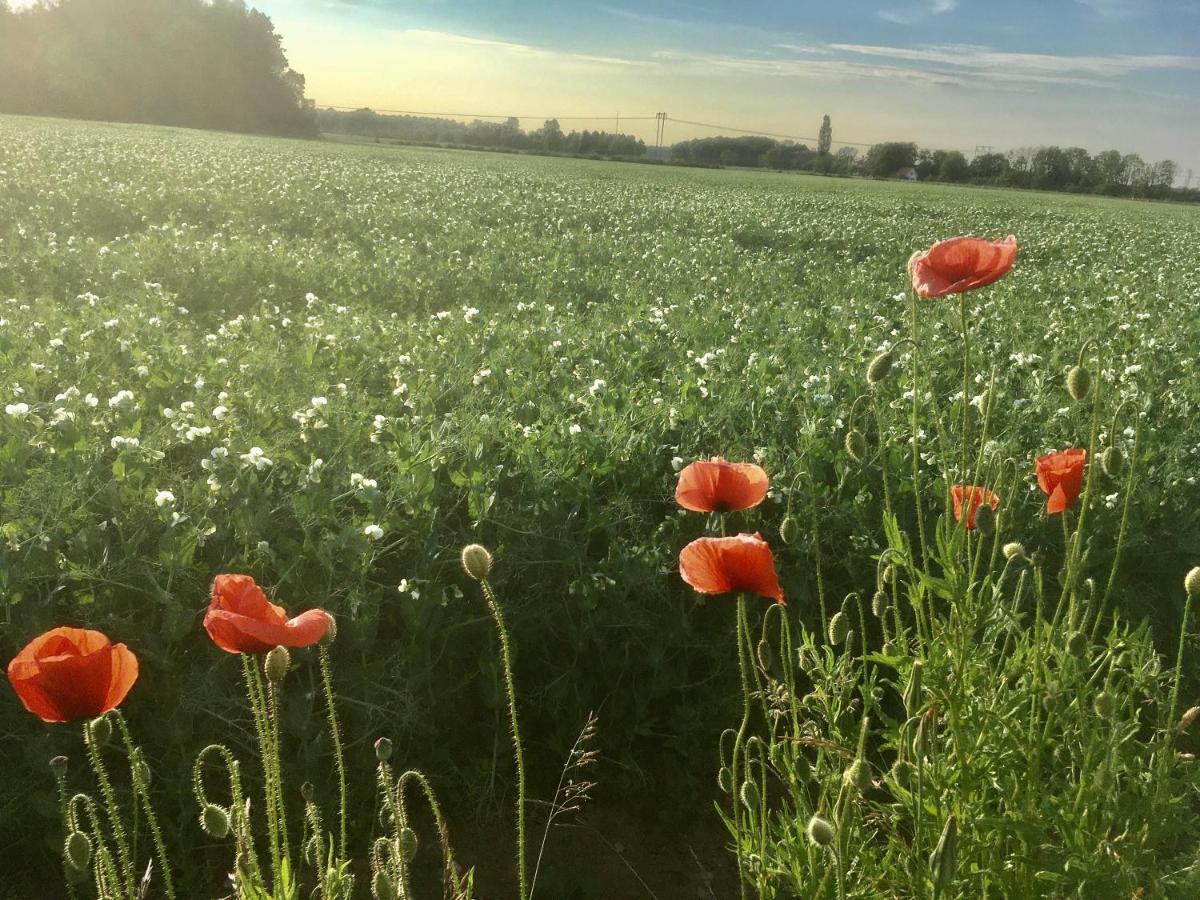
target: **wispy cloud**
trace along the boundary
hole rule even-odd
[[[925,0],[917,5],[900,8],[880,10],[878,14],[880,18],[896,24],[907,25],[915,24],[933,16],[953,12],[958,6],[960,0]]]

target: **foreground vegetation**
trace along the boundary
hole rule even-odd
[[[504,560],[494,574],[511,630],[532,794],[548,798],[590,708],[601,709],[602,791],[652,790],[689,815],[715,815],[680,798],[716,796],[719,734],[738,716],[739,662],[726,600],[699,600],[676,575],[674,553],[709,527],[671,500],[679,468],[715,454],[761,464],[772,480],[760,506],[728,516],[731,530],[761,530],[774,544],[793,638],[817,697],[778,653],[762,671],[817,711],[767,733],[754,718],[765,766],[773,746],[827,747],[812,783],[829,785],[845,754],[865,753],[873,774],[860,821],[837,830],[844,887],[870,895],[886,877],[917,889],[924,875],[889,849],[919,820],[920,849],[932,851],[956,796],[962,896],[1066,892],[1097,883],[1185,891],[1192,787],[1168,743],[1172,674],[1154,651],[1176,652],[1184,576],[1196,554],[1196,302],[1200,221],[1186,209],[1042,196],[522,159],[249,140],[168,131],[3,119],[0,123],[0,346],[7,391],[0,423],[0,584],[4,660],[40,632],[65,623],[99,629],[138,652],[142,675],[122,708],[143,751],[178,882],[215,894],[229,869],[229,851],[201,836],[187,772],[199,747],[223,741],[242,759],[256,754],[235,679],[198,627],[215,573],[248,572],[278,596],[338,617],[337,677],[349,769],[375,765],[374,739],[390,734],[396,759],[427,771],[445,798],[483,797],[483,810],[508,810],[515,784],[503,762],[507,686],[483,611],[460,569],[459,549],[477,538]],[[1019,266],[971,301],[971,375],[964,389],[958,303],[920,308],[919,481],[911,480],[911,346],[897,346],[895,379],[868,396],[865,363],[909,334],[905,260],[936,239],[955,233],[1020,234]],[[1105,607],[1094,605],[1084,653],[1069,652],[1054,611],[1064,538],[1033,478],[1032,457],[1065,445],[1131,451],[1141,421],[1135,480],[1095,472],[1073,585],[1105,595],[1118,542],[1124,555]],[[12,702],[3,706],[2,842],[29,861],[15,882],[37,886],[63,843],[49,758],[80,755],[77,730],[43,727]],[[910,550],[922,507],[931,536],[963,451],[962,414],[977,440],[986,407],[988,440],[971,451],[996,464],[1004,540],[1020,540],[1034,565],[962,570],[949,515],[930,570]],[[940,753],[918,800],[897,790],[890,801],[918,809],[909,820],[879,818],[881,767],[907,723],[895,706],[918,658],[932,697],[976,693],[972,714],[928,717],[980,754]],[[753,855],[803,875],[828,864],[805,835],[775,833],[829,812],[797,789],[785,797],[764,780],[759,808],[795,814],[731,819],[743,864]],[[327,785],[333,750],[316,657],[302,659],[279,728],[292,781]],[[913,643],[885,650],[883,629],[850,601],[845,613],[874,644],[831,651],[821,608],[854,591],[869,602],[888,546],[899,556],[890,609],[903,610]],[[1044,728],[1054,694],[1062,755],[1041,762],[1047,802],[1071,795],[1071,832],[1043,823],[1023,775],[1029,743],[994,727],[1012,709]],[[959,611],[952,641],[920,639],[908,594],[921,589]],[[350,844],[367,846],[376,820],[374,784],[350,779]],[[1101,407],[1070,401],[1062,381],[1086,342]],[[994,649],[968,687],[956,675],[975,645]],[[515,872],[479,873],[497,896],[514,894]],[[1113,718],[1089,715],[1099,683],[1115,702]],[[996,845],[1022,864],[995,872],[983,854]],[[862,727],[865,703],[892,720],[881,732]],[[1117,822],[1154,822],[1155,835],[1121,836]],[[789,513],[801,527],[792,544],[773,538]],[[562,894],[586,889],[587,871],[564,875]],[[864,435],[865,453],[846,454],[850,426]],[[764,892],[763,869],[742,866]]]

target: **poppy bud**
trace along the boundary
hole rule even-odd
[[[930,731],[933,727],[927,714],[920,717],[913,742],[913,747],[914,755],[919,759],[923,758],[928,755],[930,740]]]
[[[975,509],[975,527],[983,536],[991,536],[995,531],[996,514],[994,509],[989,503],[982,503]]]
[[[809,839],[815,844],[822,847],[829,847],[835,839],[835,832],[833,827],[825,818],[815,815],[809,821],[806,829]]]
[[[788,515],[783,520],[780,527],[780,537],[784,544],[793,544],[798,539],[799,533],[799,524],[797,520],[794,516]]]
[[[889,641],[885,642],[882,648],[883,655],[889,657],[895,657],[900,655],[900,646],[894,641]]]
[[[417,851],[419,842],[416,833],[412,828],[405,826],[400,830],[399,839],[400,851],[406,861],[411,862]]]
[[[907,790],[912,782],[915,775],[916,767],[910,761],[902,759],[898,759],[893,766],[890,774],[893,781],[900,787]]]
[[[55,776],[59,778],[65,776],[68,766],[68,757],[60,755],[52,758],[49,764]]]
[[[722,766],[718,773],[718,786],[721,791],[726,794],[730,792],[731,778],[731,772],[728,767]]]
[[[329,622],[327,630],[320,641],[322,645],[327,646],[331,644],[336,640],[337,632],[337,620],[331,613],[325,612]]]
[[[92,842],[86,834],[75,829],[69,835],[66,841],[64,851],[65,858],[72,868],[81,871],[86,871],[90,862],[92,851]]]
[[[1195,706],[1188,709],[1181,718],[1177,726],[1179,731],[1187,731],[1190,727],[1200,716],[1200,706]]]
[[[1067,643],[1067,649],[1071,656],[1078,657],[1082,656],[1086,651],[1088,642],[1086,637],[1081,631],[1075,631],[1068,636]]]
[[[1115,478],[1119,476],[1124,466],[1124,457],[1120,448],[1114,445],[1107,448],[1103,453],[1101,457],[1101,465],[1104,472],[1111,478]]]
[[[860,462],[866,454],[867,450],[866,440],[863,434],[857,429],[853,429],[847,433],[844,442],[844,446],[847,453],[853,461]]]
[[[771,645],[764,636],[758,643],[756,649],[756,654],[759,665],[764,671],[769,670],[773,662],[773,651]]]
[[[393,751],[393,746],[391,740],[385,737],[380,737],[375,743],[375,751],[378,762],[386,762],[391,758]]]
[[[392,880],[385,870],[381,869],[375,873],[372,884],[372,893],[375,900],[396,900],[396,893]]]
[[[895,362],[895,352],[888,350],[875,357],[868,366],[867,373],[867,383],[873,385],[879,383],[888,377]]]
[[[290,664],[290,654],[285,646],[277,646],[267,653],[264,665],[265,673],[270,681],[277,684],[283,681]]]
[[[1093,708],[1096,714],[1101,718],[1107,718],[1111,716],[1115,710],[1115,700],[1111,694],[1106,691],[1102,691],[1094,697]]]
[[[890,563],[884,567],[880,576],[880,585],[891,584],[895,577],[895,569]]]
[[[310,782],[304,782],[301,786],[301,795],[306,802],[311,802],[315,795],[315,790],[314,785]]]
[[[487,549],[478,544],[471,544],[463,548],[461,555],[461,562],[464,569],[469,576],[475,580],[482,581],[488,576],[492,562],[492,555]]]
[[[223,808],[215,804],[206,804],[202,811],[201,820],[201,827],[210,836],[219,839],[226,837],[230,829],[230,820],[228,812]]]
[[[740,793],[741,802],[745,805],[748,810],[755,811],[759,808],[761,797],[757,784],[752,780],[747,780],[742,786]]]
[[[951,814],[947,821],[938,843],[930,857],[931,872],[935,888],[935,893],[940,896],[949,889],[953,880],[956,859],[957,825],[956,815]]]
[[[92,720],[87,726],[92,740],[97,747],[102,747],[106,745],[111,737],[112,731],[112,726],[106,715],[102,715]]]
[[[855,789],[860,793],[864,793],[872,787],[872,781],[869,768],[864,759],[858,758],[844,771],[843,780],[845,784]]]
[[[915,716],[922,704],[922,685],[923,663],[919,660],[913,662],[909,682],[903,696],[903,700],[906,712],[910,716]]]
[[[1076,365],[1069,370],[1066,380],[1067,389],[1072,398],[1077,402],[1083,401],[1089,394],[1092,382],[1092,375],[1086,368]]]
[[[1189,598],[1196,599],[1200,598],[1200,567],[1195,567],[1189,571],[1185,577],[1184,584],[1186,594]]]
[[[1052,713],[1058,709],[1058,697],[1053,693],[1047,692],[1042,699],[1042,706],[1045,712]]]
[[[1014,541],[1008,543],[1003,546],[1002,551],[1007,561],[1026,559],[1026,551],[1023,544]]]
[[[883,618],[888,613],[890,606],[888,595],[884,591],[880,590],[873,595],[871,606],[873,614],[878,618]]]
[[[838,645],[842,643],[846,640],[849,630],[850,625],[849,620],[844,612],[838,612],[830,619],[828,627],[828,636],[831,644]]]

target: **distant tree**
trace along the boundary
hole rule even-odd
[[[544,124],[533,136],[536,142],[546,149],[552,151],[559,151],[563,146],[565,137],[557,119],[548,119]]]
[[[832,129],[830,116],[827,113],[823,118],[818,137],[817,152],[819,156],[825,156],[830,153],[832,142]]]
[[[971,180],[981,183],[999,184],[1008,172],[1009,162],[1006,156],[1000,153],[985,153],[974,156],[969,165],[969,172]]]
[[[966,182],[970,175],[970,168],[964,154],[956,150],[946,152],[942,160],[938,172],[939,180],[957,183]]]
[[[1065,152],[1057,146],[1040,147],[1035,151],[1030,164],[1030,173],[1034,187],[1045,190],[1061,190],[1069,186],[1071,171],[1070,162]]]
[[[834,162],[833,171],[838,174],[847,175],[851,174],[857,171],[859,163],[857,147],[847,146],[838,149],[834,155]]]
[[[874,144],[868,151],[866,161],[866,168],[869,174],[879,177],[893,177],[903,168],[912,167],[916,164],[917,148],[914,143],[894,142]]]

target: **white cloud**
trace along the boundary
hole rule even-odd
[[[924,0],[919,5],[895,9],[880,10],[878,16],[884,20],[903,25],[910,25],[925,20],[931,16],[944,14],[952,12],[958,7],[959,0]]]

